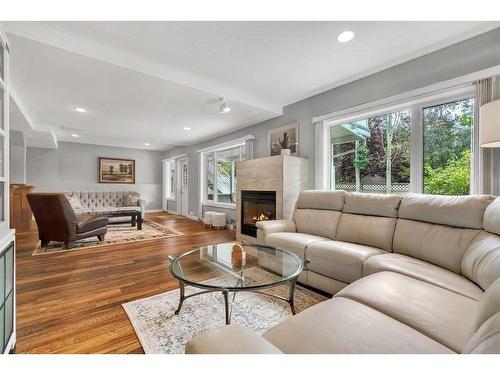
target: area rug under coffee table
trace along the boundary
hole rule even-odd
[[[92,248],[141,241],[173,237],[183,235],[182,233],[170,228],[168,228],[158,223],[145,219],[142,225],[142,230],[138,230],[135,226],[133,228],[130,223],[118,224],[109,224],[107,233],[103,242],[99,242],[96,237],[76,241],[71,249],[67,250],[64,248],[64,244],[57,242],[50,242],[47,248],[41,247],[41,243],[38,242],[32,255],[39,255]]]
[[[132,324],[146,354],[177,354],[184,353],[185,344],[189,339],[206,330],[223,326],[225,321],[223,297],[221,293],[213,293],[203,294],[186,300],[179,315],[174,314],[179,301],[179,289],[123,304],[125,310]],[[231,323],[245,326],[260,334],[292,316],[289,304],[278,299],[259,294],[247,292],[236,293],[235,301],[231,304],[233,309]],[[295,290],[295,304],[297,313],[326,299],[325,297],[299,286]],[[258,268],[251,268],[246,273],[246,277],[257,278],[273,278],[272,274]],[[269,289],[271,293],[287,296],[289,288],[287,284]],[[186,295],[200,290],[190,286],[186,286]],[[233,282],[232,278],[227,282]]]

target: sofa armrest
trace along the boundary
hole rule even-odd
[[[146,211],[146,200],[144,199],[139,199],[138,201],[138,205],[140,208],[140,210],[143,216],[145,215]]]
[[[282,352],[275,346],[258,334],[244,327],[237,325],[227,325],[222,327],[206,331],[194,337],[188,341],[185,347],[186,354],[281,354]]]
[[[260,230],[262,237],[261,239],[264,241],[268,234],[279,232],[296,232],[296,226],[294,221],[290,219],[283,219],[279,220],[257,221],[256,225],[259,231]]]

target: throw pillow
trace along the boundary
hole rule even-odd
[[[136,195],[129,194],[126,198],[124,202],[124,206],[127,207],[134,206],[138,206],[139,204],[139,197]]]
[[[67,199],[74,211],[75,210],[84,209],[78,197],[73,195],[71,196],[66,196]]]

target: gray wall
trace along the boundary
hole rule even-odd
[[[27,148],[27,184],[35,185],[35,191],[42,192],[60,192],[76,190],[91,191],[107,191],[124,190],[139,191],[142,198],[146,199],[148,210],[162,209],[161,198],[162,170],[161,166],[162,152],[111,147],[65,142],[59,142],[58,149]],[[136,184],[98,184],[98,157],[107,157],[131,159],[136,160]]]
[[[26,184],[26,150],[27,150],[23,134],[21,131],[17,131],[11,130],[9,139],[10,145],[10,183],[15,184]]]
[[[256,136],[254,152],[254,158],[267,157],[267,133],[269,129],[279,127],[295,121],[299,122],[300,146],[300,156],[307,158],[310,162],[309,188],[314,188],[314,158],[315,154],[313,117],[399,94],[436,83],[458,77],[500,64],[500,28],[492,31],[380,72],[290,105],[284,108],[283,115],[278,117],[229,134],[224,135],[205,142],[188,147],[181,147],[170,150],[165,153],[165,157],[172,157],[178,154],[187,153],[189,157],[189,210],[191,215],[199,215],[199,156],[196,150],[214,145],[250,134]],[[212,209],[223,212],[222,209]]]

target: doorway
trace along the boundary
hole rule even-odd
[[[178,214],[182,215],[187,217],[189,214],[189,210],[188,206],[189,202],[188,190],[189,186],[189,178],[188,171],[189,173],[188,162],[188,158],[178,159],[178,189],[177,210]]]

